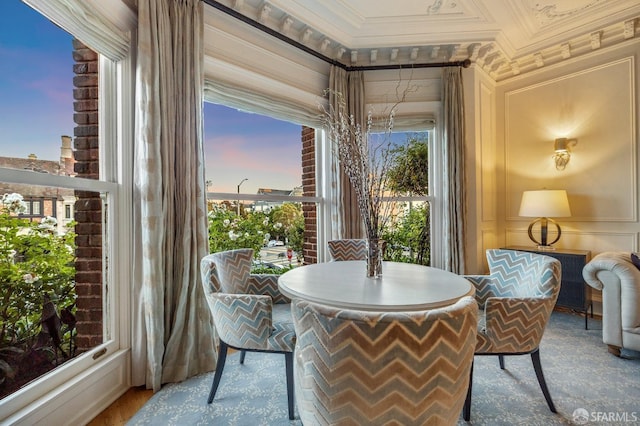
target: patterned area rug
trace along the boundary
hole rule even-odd
[[[529,355],[505,357],[506,370],[500,371],[497,356],[475,357],[471,425],[561,425],[580,424],[623,425],[640,424],[640,352],[623,351],[623,358],[618,358],[608,353],[601,339],[601,322],[589,319],[590,330],[584,330],[584,317],[555,311],[545,333],[540,349],[542,365],[547,383],[558,412],[554,414],[549,411],[536,379]],[[218,394],[210,406],[206,402],[214,373],[203,374],[180,383],[166,385],[148,401],[138,413],[129,421],[127,425],[301,425],[300,420],[288,421],[285,378],[284,355],[248,353],[243,366],[239,364],[238,353],[228,357]],[[574,413],[586,415],[587,419],[574,417]],[[467,425],[460,416],[459,425]]]

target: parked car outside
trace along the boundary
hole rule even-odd
[[[270,240],[267,245],[267,247],[273,247],[280,246],[284,246],[284,242],[277,240]]]
[[[276,264],[271,262],[267,262],[259,260],[253,260],[252,262],[254,267],[265,268],[278,269],[282,269],[283,265]]]

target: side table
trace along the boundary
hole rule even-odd
[[[585,329],[588,329],[588,320],[587,316],[589,307],[591,307],[591,315],[593,315],[593,304],[591,294],[591,289],[584,281],[582,275],[582,271],[584,267],[589,261],[591,256],[590,251],[562,249],[550,250],[540,250],[536,247],[520,246],[508,246],[506,249],[531,252],[546,255],[554,258],[560,261],[562,270],[561,287],[556,304],[556,306],[567,308],[577,311],[585,315]]]

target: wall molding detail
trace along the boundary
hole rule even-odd
[[[559,248],[586,250],[591,251],[592,257],[599,253],[607,251],[626,251],[633,252],[638,251],[639,232],[618,232],[596,231],[585,231],[563,230],[561,240],[555,245]],[[527,246],[533,244],[529,238],[526,229],[516,229],[510,228],[506,230],[506,245],[522,245]]]
[[[505,199],[506,221],[524,220],[516,214],[522,190],[548,188],[567,189],[573,214],[567,222],[600,222],[625,223],[638,221],[638,176],[636,134],[637,130],[635,57],[628,54],[624,57],[547,80],[504,92],[505,140],[504,156],[505,160]],[[553,141],[557,137],[578,137],[572,160],[566,170],[556,171],[551,160]],[[612,93],[626,93],[628,97],[615,102]],[[592,92],[583,96],[582,86],[594,87]],[[604,71],[612,78],[603,79]],[[596,87],[590,83],[603,82]]]

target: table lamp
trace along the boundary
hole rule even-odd
[[[528,234],[530,239],[537,244],[539,250],[554,250],[552,245],[560,239],[561,233],[561,227],[550,217],[569,217],[571,214],[567,194],[565,190],[536,190],[523,192],[519,215],[523,217],[537,217],[528,227]],[[557,237],[552,241],[548,242],[548,224],[551,223],[557,228]],[[540,240],[536,239],[533,234],[533,226],[540,221]]]

